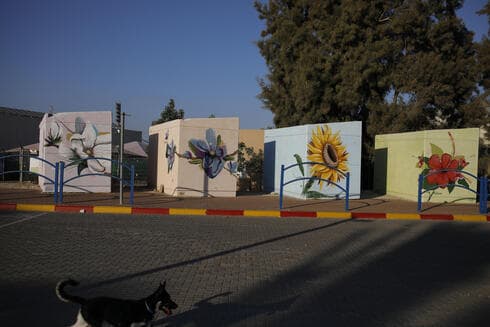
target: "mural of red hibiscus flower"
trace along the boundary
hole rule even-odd
[[[445,188],[449,184],[453,184],[464,176],[456,170],[460,168],[460,160],[454,159],[451,155],[447,153],[443,153],[442,155],[433,154],[428,161],[429,170],[429,174],[427,177],[427,182],[430,184],[437,185],[442,188]]]
[[[464,156],[459,155],[455,155],[455,142],[452,135],[449,131],[448,133],[452,146],[452,154],[445,152],[439,147],[434,144],[431,144],[432,154],[430,157],[420,156],[418,158],[417,167],[423,169],[422,175],[424,175],[423,188],[427,190],[433,190],[437,188],[447,188],[450,194],[457,183],[458,185],[468,188],[469,187],[468,183],[461,172],[469,163],[465,160]]]

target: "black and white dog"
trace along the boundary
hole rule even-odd
[[[119,299],[107,297],[99,297],[88,299],[73,295],[67,294],[64,289],[66,285],[76,286],[80,283],[71,279],[67,279],[59,282],[56,287],[56,295],[63,301],[77,303],[81,306],[76,322],[72,327],[91,327],[114,326],[127,327],[146,326],[150,325],[154,317],[157,307],[168,315],[172,314],[172,310],[177,308],[177,304],[173,301],[165,288],[166,282],[160,284],[156,291],[144,298],[137,300],[133,300]]]

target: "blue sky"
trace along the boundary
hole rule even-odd
[[[260,91],[257,80],[267,74],[267,68],[254,42],[258,40],[264,23],[258,19],[252,0],[181,0],[177,1],[159,0],[1,0],[0,8],[0,106],[47,112],[52,105],[55,112],[74,111],[113,110],[115,101],[122,102],[123,111],[131,115],[126,121],[127,128],[141,130],[146,138],[152,120],[156,119],[171,97],[179,108],[184,108],[186,118],[215,116],[220,117],[239,116],[241,128],[262,128],[273,125],[271,112],[264,109],[256,96]],[[459,14],[469,29],[475,31],[477,41],[488,32],[487,17],[474,14],[485,5],[486,0],[467,0]]]

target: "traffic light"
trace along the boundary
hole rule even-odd
[[[116,122],[117,126],[121,126],[121,103],[116,102]]]

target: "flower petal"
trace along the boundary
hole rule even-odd
[[[209,154],[210,149],[208,145],[204,140],[192,139],[189,142],[189,146],[196,157],[200,158],[204,158],[204,157],[208,152]]]
[[[87,159],[87,164],[90,171],[94,173],[102,173],[106,171],[106,167],[100,162],[96,159],[89,159],[88,161]]]
[[[71,148],[80,158],[84,159],[88,157],[88,154],[84,152],[84,147],[81,139],[74,139],[72,138],[71,144]]]
[[[441,157],[441,167],[444,168],[448,168],[450,163],[452,159],[451,155],[444,153]]]
[[[84,143],[85,147],[89,148],[93,148],[96,142],[98,133],[96,128],[92,123],[88,122],[87,123],[83,132],[82,135],[84,139]]]
[[[441,169],[441,160],[438,154],[433,154],[430,158],[428,162],[429,168],[434,169]]]
[[[203,162],[203,168],[205,172],[208,177],[213,178],[217,176],[221,171],[224,167],[225,161],[220,158],[214,157],[207,155],[205,155]]]
[[[212,129],[210,128],[206,130],[206,140],[211,148],[211,146],[215,146],[217,145],[217,141],[215,131]]]

